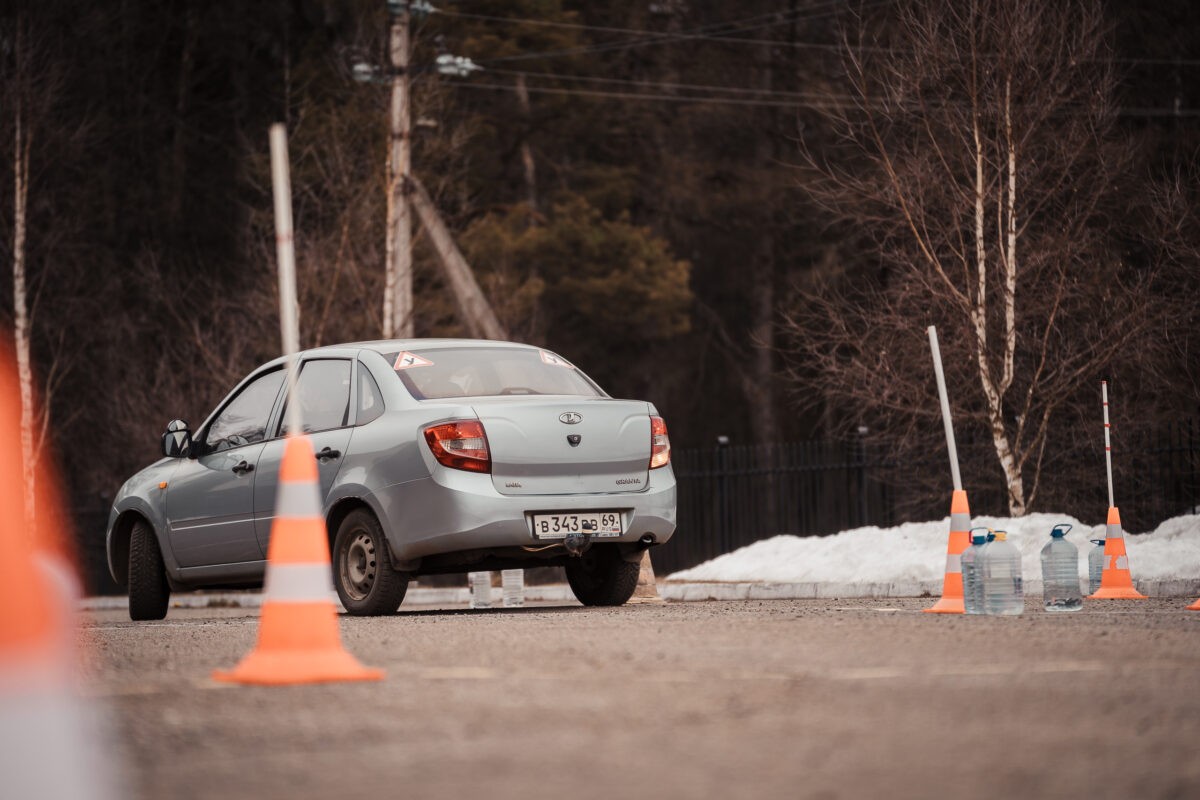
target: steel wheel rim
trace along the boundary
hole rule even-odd
[[[350,598],[361,601],[365,599],[370,592],[377,574],[376,549],[372,538],[366,531],[359,531],[353,537],[343,552],[340,568],[343,586]]]

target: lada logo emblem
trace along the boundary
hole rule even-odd
[[[559,415],[559,420],[565,424],[572,425],[580,423],[583,418],[581,414],[576,412],[565,412]]]

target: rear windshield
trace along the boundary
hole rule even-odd
[[[603,392],[588,378],[567,361],[547,351],[524,348],[449,348],[432,350],[416,350],[383,354],[410,393],[418,400],[466,397],[516,395],[568,395],[588,397],[604,396]]]

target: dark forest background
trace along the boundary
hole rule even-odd
[[[462,0],[414,23],[414,171],[429,189],[513,338],[545,344],[580,364],[612,394],[650,399],[666,415],[676,447],[708,446],[721,434],[742,445],[831,436],[862,426],[873,436],[887,425],[865,397],[858,403],[829,391],[829,373],[803,346],[805,299],[819,287],[887,284],[889,264],[808,185],[812,164],[846,143],[838,118],[857,106],[847,80],[846,43],[868,38],[886,48],[900,3],[803,0],[569,2],[565,0]],[[304,346],[375,338],[382,311],[387,89],[353,81],[353,62],[384,63],[388,14],[383,1],[75,2],[6,3],[1,13],[0,262],[12,262],[13,98],[23,93],[31,152],[28,249],[35,367],[50,414],[51,439],[76,504],[105,503],[129,474],[157,457],[158,437],[169,418],[199,422],[239,377],[279,352],[266,139],[271,122],[287,123],[292,157]],[[1089,387],[1060,417],[1068,438],[1098,428],[1079,408],[1098,412],[1098,379],[1112,380],[1117,424],[1150,424],[1196,415],[1198,395],[1195,166],[1200,139],[1200,7],[1188,0],[1130,3],[1099,3],[1104,22],[1103,66],[1113,69],[1115,122],[1106,139],[1129,154],[1119,189],[1104,198],[1105,247],[1125,270],[1154,276],[1153,292],[1174,310],[1155,335],[1172,346],[1097,365]],[[417,335],[464,334],[426,239],[416,238]],[[470,57],[484,69],[466,78],[441,77],[431,68],[440,52]],[[12,284],[0,281],[0,315],[11,332]],[[985,447],[977,482],[1001,481]],[[928,320],[911,323],[917,348]],[[933,398],[932,375],[917,378]]]

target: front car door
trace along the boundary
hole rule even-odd
[[[229,399],[193,444],[194,458],[184,459],[166,491],[165,508],[173,552],[181,567],[213,566],[263,560],[264,554],[255,535],[253,512],[254,486],[267,433],[284,379],[284,371],[277,368],[254,377]]]
[[[352,374],[353,360],[346,358],[309,359],[303,363],[296,385],[303,431],[308,437],[317,460],[320,483],[320,500],[323,505],[338,474],[351,436],[353,420]],[[273,522],[279,471],[288,430],[286,399],[277,426],[277,437],[267,442],[260,458],[260,467],[254,484],[254,511],[256,535],[263,552],[268,553],[271,526]]]

